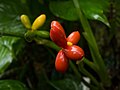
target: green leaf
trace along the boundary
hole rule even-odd
[[[12,61],[12,55],[9,50],[8,48],[4,47],[1,45],[0,46],[0,72],[1,74]]]
[[[78,90],[78,86],[76,82],[70,79],[62,79],[64,80],[59,80],[51,82],[59,89],[57,90]]]
[[[4,72],[4,70],[8,67],[11,62],[12,64],[13,59],[17,58],[16,57],[16,56],[24,45],[22,40],[20,38],[10,37],[4,37],[3,34],[13,35],[18,36],[22,36],[23,38],[23,36],[26,31],[22,24],[20,20],[20,15],[24,13],[25,12],[27,13],[28,12],[26,8],[25,3],[22,3],[21,0],[0,0],[0,36],[3,36],[0,39],[0,73]]]
[[[14,80],[0,80],[0,90],[28,90],[24,84],[18,81]]]
[[[21,49],[23,46],[24,48],[24,45],[21,39],[20,38],[12,37],[10,37],[4,36],[0,38],[0,73],[4,72],[4,70],[8,67],[11,62],[12,64],[12,60],[15,59],[16,56]]]
[[[103,13],[103,11],[106,11],[107,10],[109,5],[108,0],[78,0],[79,2],[79,4],[83,12],[88,19],[97,20],[98,20],[102,22],[108,26],[109,26],[109,24],[106,17]],[[70,0],[68,1],[61,1],[63,2],[59,1],[54,1],[50,2],[50,5],[49,5],[51,12],[55,15],[59,17],[67,20],[74,21],[79,19],[78,16],[76,9],[74,6],[74,3]]]
[[[79,19],[77,15],[77,13],[74,7],[73,2],[69,1],[61,1],[63,2],[59,1],[60,2],[56,1],[52,1],[54,2],[50,2],[50,9],[54,15],[56,15],[58,17],[68,20],[72,21],[77,20]]]
[[[98,20],[102,22],[108,26],[109,26],[109,23],[106,17],[103,12],[107,10],[109,5],[108,2],[108,0],[81,0],[83,1],[79,2],[82,9],[84,13],[88,19]]]
[[[23,6],[23,2],[22,4],[21,0],[0,0],[0,33],[2,36],[2,33],[7,33],[11,34],[14,33],[18,35],[19,36],[23,35],[25,32],[26,31],[22,24],[20,20],[20,15],[24,13],[25,12],[27,12],[25,4]]]

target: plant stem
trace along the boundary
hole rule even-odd
[[[19,37],[24,38],[24,33],[12,32],[8,32],[4,31],[4,32],[0,30],[0,36],[8,36]]]
[[[99,86],[99,82],[91,75],[93,74],[91,74],[86,70],[84,69],[83,64],[82,62],[80,63],[79,63],[78,67],[79,65],[79,70],[84,74],[89,77],[96,86]]]
[[[91,89],[92,88],[97,88],[94,90],[100,90],[98,89],[103,90],[104,90],[104,87],[98,82],[94,76],[83,67],[83,63],[81,63],[83,62],[79,63],[78,68],[79,66],[79,69],[81,72],[82,73],[90,78],[90,79],[94,84],[96,86],[94,86],[90,84]]]
[[[81,75],[78,71],[76,67],[72,62],[71,60],[70,62],[70,66],[80,81],[82,80],[82,76]]]
[[[90,84],[83,79],[82,78],[82,82],[88,87],[92,89],[90,90],[99,90],[98,87],[95,86]]]
[[[22,81],[28,69],[29,63],[28,61],[23,67],[23,68],[20,74],[19,75],[19,80]]]
[[[35,38],[34,40],[39,44],[44,45],[51,48],[57,50],[55,51],[59,51],[61,48],[56,45],[56,44],[51,41],[45,39],[39,38]]]
[[[55,88],[57,90],[61,90],[51,82],[48,78],[44,69],[42,69],[42,70],[44,77],[48,84]]]
[[[82,59],[84,63],[85,63],[92,69],[97,73],[99,74],[99,70],[98,66],[97,66],[92,62],[87,59],[88,58],[83,57]]]
[[[101,75],[100,76],[101,80],[105,85],[110,86],[110,81],[107,73],[106,68],[104,64],[104,62],[99,52],[99,49],[98,49],[96,41],[92,32],[91,28],[87,19],[83,14],[82,10],[81,10],[79,2],[81,2],[77,0],[73,0],[73,2],[75,6],[77,12],[81,23],[86,34],[87,38],[86,39],[89,45],[90,50],[94,63],[98,65],[96,66],[98,66],[100,70],[99,70]],[[89,40],[92,40],[90,42],[93,44],[89,44]]]

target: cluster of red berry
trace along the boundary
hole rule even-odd
[[[51,40],[60,47],[62,47],[62,49],[58,52],[55,62],[55,66],[56,70],[63,73],[68,69],[69,61],[70,60],[75,60],[73,61],[81,60],[84,55],[84,52],[82,48],[76,45],[80,39],[80,33],[77,31],[72,32],[67,38],[64,30],[60,23],[56,21],[52,21],[51,25],[50,36]]]

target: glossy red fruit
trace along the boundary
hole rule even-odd
[[[66,37],[64,31],[62,27],[58,22],[54,21],[51,23],[50,37],[52,40],[54,42],[59,46],[63,48],[65,48],[67,46],[67,42]]]
[[[74,45],[77,44],[80,39],[80,33],[77,31],[72,32],[67,38],[67,41],[73,43]]]
[[[69,46],[65,49],[63,49],[63,51],[65,54],[69,59],[77,61],[75,60],[81,60],[84,55],[84,53],[83,49],[78,46],[74,45],[70,46]]]
[[[52,21],[51,24],[51,28],[52,28],[56,29],[61,30],[65,37],[66,37],[65,31],[64,30],[60,23],[57,21]]]
[[[69,62],[67,58],[63,52],[64,51],[60,50],[57,55],[55,62],[55,66],[56,70],[62,73],[67,72],[65,71],[69,68],[68,67]]]

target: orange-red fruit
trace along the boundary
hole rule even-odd
[[[55,66],[56,70],[62,73],[65,73],[68,68],[68,66],[69,62],[67,58],[63,52],[64,51],[60,50],[57,55],[55,62]]]
[[[51,24],[51,28],[55,28],[56,29],[61,30],[65,37],[66,37],[65,31],[64,30],[60,23],[57,21],[52,21]]]
[[[77,44],[80,39],[80,33],[77,31],[72,32],[67,38],[67,41],[73,43],[74,45]]]
[[[69,59],[77,61],[77,60],[81,60],[84,55],[84,53],[83,49],[78,46],[74,45],[70,46],[69,46],[65,49],[63,49],[63,51],[65,54]]]
[[[63,48],[65,48],[67,46],[67,42],[65,34],[63,29],[61,25],[56,21],[52,21],[51,25],[50,36],[50,37],[52,40],[53,41],[59,46]]]

